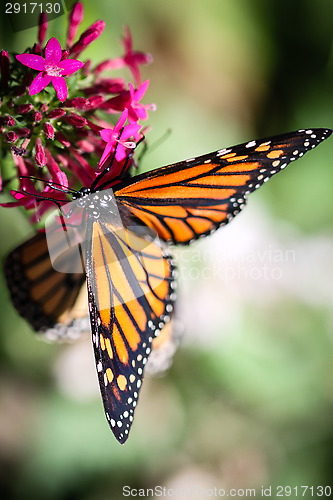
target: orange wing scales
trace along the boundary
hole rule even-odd
[[[124,443],[128,437],[139,395],[144,369],[152,347],[152,342],[170,318],[175,298],[174,287],[175,269],[170,257],[164,254],[156,244],[133,232],[128,228],[118,229],[107,223],[97,221],[92,223],[91,246],[87,253],[86,268],[93,340],[97,370],[106,417],[112,430],[119,442]],[[107,303],[111,304],[108,316],[103,308]]]
[[[139,219],[145,224],[156,230],[160,238],[175,244],[187,244],[198,238],[209,234],[230,221],[241,211],[247,200],[247,195],[257,189],[272,176],[282,170],[291,162],[299,158],[331,135],[332,131],[328,129],[314,129],[312,130],[302,130],[257,141],[252,141],[186,161],[167,166],[134,178],[114,192],[117,198],[132,214],[133,218]]]
[[[54,270],[50,260],[45,233],[39,233],[21,245],[8,255],[4,267],[6,279],[13,303],[18,311],[32,326],[35,330],[53,337],[66,338],[68,327],[73,327],[70,336],[89,326],[83,317],[76,319],[71,315],[71,311],[74,307],[80,293],[81,288],[85,281],[85,277],[83,273],[70,274],[60,273]],[[86,307],[85,316],[89,313]]]

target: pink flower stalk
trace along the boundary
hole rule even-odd
[[[139,120],[148,120],[148,115],[147,110],[155,111],[155,105],[150,104],[146,105],[141,104],[140,102],[147,90],[149,85],[149,80],[147,80],[135,91],[133,86],[130,82],[129,85],[130,98],[128,106],[127,104],[128,113],[128,117],[130,122],[136,122]]]
[[[125,49],[125,53],[123,57],[113,59],[105,61],[99,64],[95,69],[96,73],[98,73],[107,69],[118,69],[127,66],[132,73],[135,81],[136,86],[139,86],[141,82],[141,78],[139,69],[139,65],[147,64],[151,63],[153,59],[151,55],[143,52],[133,51],[132,46],[132,37],[129,28],[124,26],[125,35],[122,41]]]
[[[86,88],[85,93],[89,95],[96,94],[115,94],[121,92],[125,90],[125,82],[121,79],[116,79],[104,78],[102,79],[97,79],[93,86]]]
[[[124,159],[127,155],[126,149],[131,149],[135,147],[135,142],[127,140],[137,134],[141,127],[137,124],[133,124],[125,125],[128,116],[128,112],[126,109],[121,115],[117,123],[113,128],[107,129],[103,129],[100,133],[101,137],[107,144],[99,163],[101,167],[116,149],[115,159],[119,162]]]
[[[47,30],[48,23],[47,22],[47,16],[44,11],[40,14],[39,21],[38,40],[39,46],[41,47],[44,41],[46,32]]]
[[[83,62],[73,59],[61,60],[62,56],[62,51],[59,41],[55,38],[51,38],[48,42],[45,49],[45,59],[39,55],[25,54],[17,55],[16,57],[19,62],[31,68],[40,72],[30,85],[29,91],[29,95],[34,95],[40,92],[52,82],[54,88],[60,101],[64,102],[68,94],[67,86],[65,81],[64,76],[72,74],[82,68],[84,64]]]
[[[101,35],[104,29],[105,25],[104,21],[100,20],[95,23],[82,34],[79,40],[70,50],[71,56],[78,56],[84,49]]]
[[[10,64],[8,52],[4,50],[3,49],[0,53],[0,61],[1,81],[1,86],[3,89],[7,88],[8,84],[9,74],[9,66]]]
[[[68,31],[67,44],[69,46],[71,45],[76,35],[77,31],[77,30],[83,19],[83,7],[81,3],[82,2],[77,2],[74,6],[69,17],[69,22],[70,22]]]

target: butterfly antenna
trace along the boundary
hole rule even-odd
[[[23,175],[19,176],[19,179],[26,179],[43,182],[51,186],[55,190],[63,192],[69,194],[77,194],[78,192],[77,190],[70,188],[65,188],[62,184],[51,181],[31,176],[26,176]]]
[[[43,201],[50,201],[56,204],[60,212],[62,213],[60,202],[60,201],[54,199],[49,197],[44,196],[40,194],[32,193],[28,191],[24,188],[23,187],[21,191],[13,191],[22,194],[27,194],[34,197],[36,200]],[[69,201],[67,200],[61,200],[61,202],[65,203]]]

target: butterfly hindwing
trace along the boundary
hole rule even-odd
[[[71,274],[58,272],[54,269],[51,262],[45,233],[40,232],[18,247],[7,256],[4,267],[7,283],[13,303],[20,315],[26,319],[36,331],[46,332],[52,329],[58,330],[54,334],[60,336],[66,333],[69,325],[75,329],[80,321],[71,314],[77,303],[85,277],[84,273],[75,273]],[[84,314],[87,315],[87,307]]]
[[[111,224],[99,221],[93,223],[91,241],[87,253],[86,269],[91,323],[96,364],[106,417],[112,430],[119,442],[124,443],[128,437],[141,385],[144,369],[152,347],[152,342],[170,318],[175,298],[173,289],[175,271],[171,258],[163,253],[160,247],[153,242],[147,242],[144,238],[128,228],[117,229]]]
[[[208,234],[227,223],[240,212],[246,202],[247,195],[258,188],[271,177],[286,167],[290,162],[299,158],[331,135],[332,129],[314,129],[312,130],[301,130],[256,141],[252,141],[206,155],[157,169],[133,178],[115,192],[117,199],[129,209],[134,217],[156,230],[161,239],[177,244],[187,244],[200,237]]]

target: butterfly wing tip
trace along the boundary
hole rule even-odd
[[[124,445],[126,442],[129,436],[129,434],[125,435],[126,434],[120,435],[122,434],[118,435],[117,436],[114,432],[114,434],[118,443],[122,445]]]

